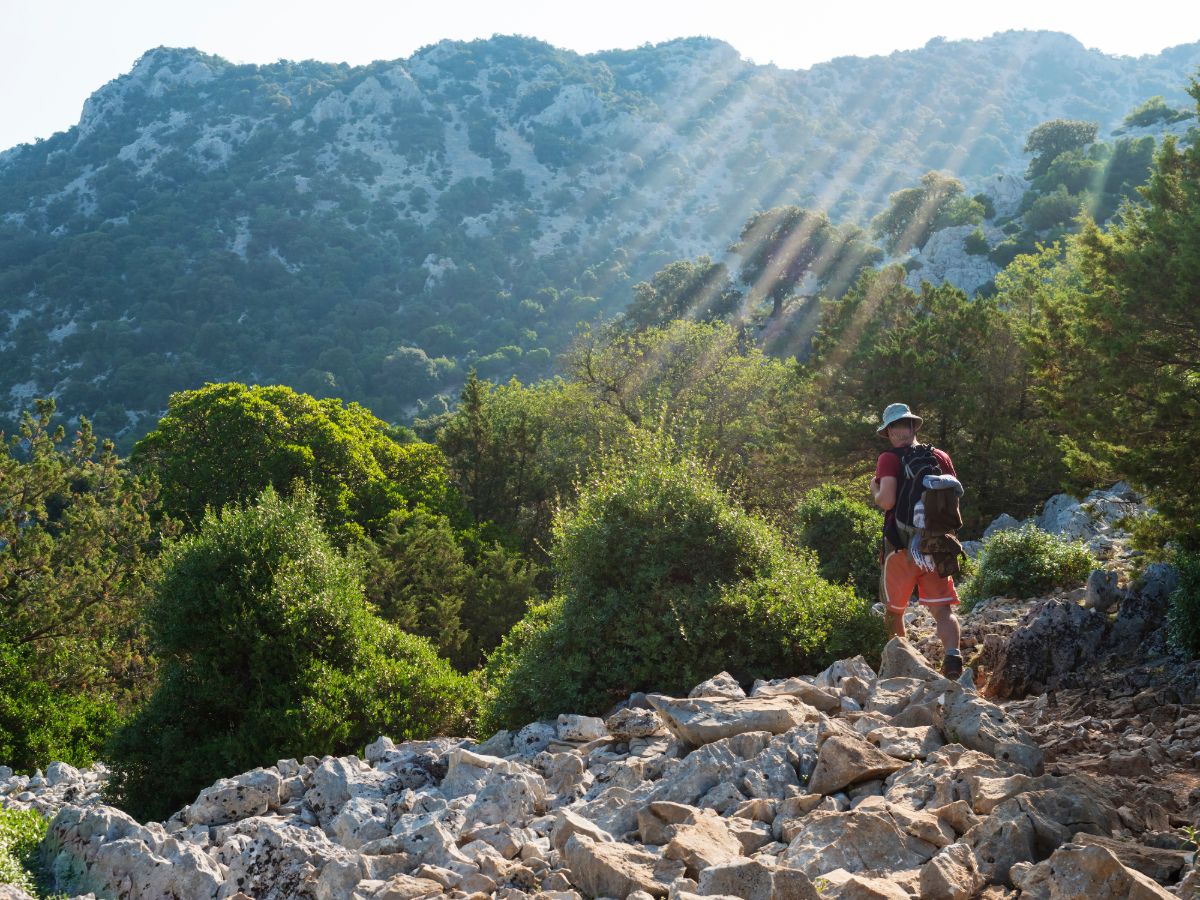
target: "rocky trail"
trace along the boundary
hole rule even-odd
[[[605,719],[567,714],[480,742],[448,738],[396,745],[382,737],[358,757],[289,760],[219,781],[164,823],[139,823],[102,801],[103,766],[81,772],[58,762],[31,779],[0,769],[0,805],[37,808],[53,820],[41,853],[55,890],[73,897],[376,900],[419,898],[736,897],[769,900],[792,898],[1193,898],[1200,885],[1184,830],[1200,818],[1200,667],[1168,653],[1162,627],[1173,571],[1157,565],[1131,580],[1132,557],[1112,514],[1078,516],[1079,503],[1059,509],[1107,561],[1083,589],[1030,600],[992,598],[964,618],[964,647],[970,666],[955,683],[928,664],[942,653],[926,614],[909,613],[909,637],[888,643],[877,672],[860,658],[840,661],[818,675],[757,683],[748,691],[723,672],[681,697],[635,695]]]

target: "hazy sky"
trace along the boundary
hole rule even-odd
[[[978,38],[1007,29],[1045,29],[1068,32],[1085,44],[1111,54],[1140,55],[1200,39],[1200,3],[1158,0],[1119,5],[1120,13],[1097,1],[1009,0],[1000,3],[836,1],[783,2],[686,0],[418,0],[326,0],[0,0],[0,150],[75,125],[85,98],[104,83],[129,70],[139,54],[157,45],[192,46],[237,62],[272,62],[281,58],[361,63],[407,56],[418,48],[444,38],[469,39],[500,33],[530,35],[579,52],[631,47],[683,36],[706,35],[724,39],[753,61],[800,69],[839,56],[880,54],[923,46],[931,37]]]

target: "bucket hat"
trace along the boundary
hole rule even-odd
[[[884,434],[888,426],[904,419],[912,419],[915,423],[914,430],[922,425],[923,419],[912,412],[907,404],[901,403],[892,403],[885,408],[882,415],[882,423],[877,429],[878,434]]]

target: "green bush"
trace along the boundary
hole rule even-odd
[[[482,728],[515,727],[536,718],[568,711],[599,714],[635,690],[655,690],[678,694],[724,668],[743,681],[815,671],[839,656],[877,652],[882,643],[882,626],[859,597],[818,577],[814,555],[789,553],[778,530],[738,507],[717,487],[710,472],[693,458],[678,458],[666,443],[640,439],[626,458],[610,457],[582,487],[578,504],[556,518],[552,551],[557,577],[557,596],[531,610],[490,658],[485,673],[488,695]]]
[[[1200,553],[1192,552],[1177,553],[1174,562],[1180,574],[1179,586],[1170,596],[1167,621],[1169,638],[1172,645],[1186,653],[1193,658],[1200,657]]]
[[[976,561],[976,573],[966,582],[961,594],[964,604],[968,607],[979,600],[990,596],[1002,596],[1022,598],[1038,596],[1054,589],[1077,587],[1085,581],[1097,562],[1082,543],[1068,541],[1028,524],[1020,528],[998,533],[985,542]]]
[[[881,538],[882,516],[879,511],[854,498],[847,486],[830,484],[812,490],[805,494],[797,505],[791,531],[799,544],[815,552],[819,561],[818,574],[827,581],[838,583],[851,582],[860,596],[874,600],[878,592],[879,570],[878,556]]]
[[[977,227],[965,237],[963,246],[966,253],[972,255],[986,255],[991,251],[985,235],[981,228]]]
[[[19,810],[0,807],[0,885],[13,885],[31,894],[36,892],[35,879],[31,873],[34,863],[34,854],[47,830],[47,820],[34,810]]]
[[[153,697],[110,742],[114,799],[139,818],[163,817],[217,778],[291,756],[353,753],[382,732],[402,741],[462,729],[475,702],[474,682],[454,673],[424,639],[402,632],[371,613],[352,565],[336,551],[322,530],[313,496],[302,489],[293,500],[283,500],[269,487],[254,505],[206,515],[199,531],[164,550],[148,618],[153,640],[163,660],[162,677]]]

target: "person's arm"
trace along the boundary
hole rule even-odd
[[[877,476],[872,481],[871,486],[873,502],[880,508],[886,511],[891,509],[895,506],[897,489],[897,478],[893,476],[885,476],[881,478]]]
[[[885,452],[877,459],[876,472],[871,484],[872,501],[883,510],[890,510],[895,506],[900,468],[898,457],[893,452]]]

